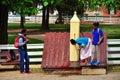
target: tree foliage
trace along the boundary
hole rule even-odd
[[[13,6],[12,10],[17,12],[21,15],[23,16],[28,15],[29,16],[35,14],[39,13],[38,12],[38,9],[35,7],[38,7],[34,4],[33,0],[15,0],[15,4],[13,4]]]
[[[73,1],[78,1],[77,4],[74,4],[75,8],[75,9],[72,10],[78,9],[87,8],[95,9],[94,10],[100,6],[104,6],[108,8],[108,7],[112,9],[120,9],[120,1],[118,0],[0,0],[0,37],[1,35],[0,40],[0,44],[4,44],[7,43],[7,36],[8,36],[7,32],[8,16],[8,12],[11,11],[15,11],[19,13],[23,16],[25,15],[29,15],[37,13],[37,8],[35,8],[36,4],[34,4],[34,2],[37,3],[37,2],[41,2],[43,4],[44,10],[45,12],[46,10],[47,15],[43,15],[48,17],[46,18],[45,16],[45,20],[43,16],[43,18],[47,23],[47,25],[45,25],[44,24],[44,29],[46,29],[46,26],[47,26],[48,29],[48,20],[46,19],[49,19],[49,13],[48,15],[50,5],[61,5],[62,8],[64,4],[64,8],[65,7],[69,6],[65,4],[63,3],[66,2],[71,4],[75,2],[70,2]],[[60,11],[71,11],[71,10],[70,6],[71,7],[70,5],[68,9],[64,10],[63,9]],[[78,4],[83,4],[84,6],[80,8]]]
[[[38,13],[37,5],[33,3],[35,2],[32,0],[15,0],[14,2],[16,3],[12,5],[12,7],[11,11],[14,11],[20,14],[21,18],[20,24],[20,28],[24,28],[25,16],[28,15],[29,16],[34,15]]]
[[[90,9],[95,9],[99,7],[99,6],[103,6],[108,8],[109,7],[111,9],[120,9],[120,1],[118,0],[78,0],[78,2],[83,3],[85,4],[85,6],[92,8]],[[87,6],[86,4],[87,2],[88,4]]]

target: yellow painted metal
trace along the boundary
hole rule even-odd
[[[76,12],[75,11],[74,14],[71,20],[70,21],[70,39],[77,39],[79,37],[80,27],[80,21],[78,17],[77,16]],[[78,61],[79,59],[79,50],[75,47],[79,47],[74,45],[73,46],[70,42],[70,61]]]

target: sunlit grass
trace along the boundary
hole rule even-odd
[[[9,35],[8,38],[8,43],[10,44],[14,44],[14,42],[16,35]],[[29,37],[30,43],[30,44],[41,43],[45,42],[44,41],[36,39],[30,38]]]

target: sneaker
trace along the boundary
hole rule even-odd
[[[97,66],[101,63],[98,61],[94,63],[96,64],[95,65]]]
[[[94,65],[94,61],[90,61],[89,63],[90,65]]]
[[[26,71],[27,74],[31,74],[31,72],[30,71]]]
[[[23,71],[19,72],[22,74],[25,74],[25,72]]]

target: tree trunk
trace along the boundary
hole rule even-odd
[[[63,13],[59,12],[59,16],[58,21],[59,24],[64,24],[64,19],[62,18],[62,14]]]
[[[0,3],[0,44],[7,44],[8,42],[8,35],[7,31],[8,21],[8,8],[4,5],[1,4],[1,0]]]
[[[42,20],[42,24],[41,31],[49,31],[49,6],[45,7],[43,7],[43,13]]]
[[[21,16],[20,27],[20,28],[24,29],[22,28],[26,28],[24,26],[25,20],[25,16]]]
[[[55,23],[56,24],[64,24],[64,18],[62,18],[62,13],[60,12],[63,12],[58,9],[58,17]]]

